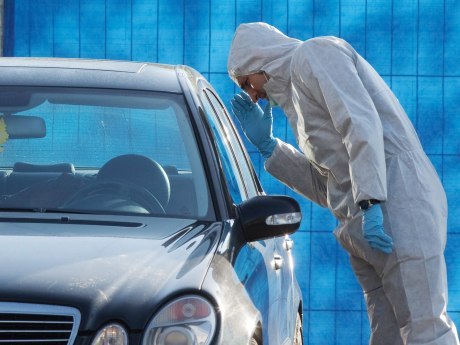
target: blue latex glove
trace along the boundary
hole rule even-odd
[[[369,243],[371,247],[379,250],[387,254],[392,252],[393,242],[391,237],[384,233],[383,222],[383,215],[380,204],[376,204],[368,209],[363,211],[363,219],[362,228],[363,234],[365,238]]]
[[[269,158],[273,152],[276,145],[276,141],[272,134],[273,117],[270,103],[268,102],[263,111],[257,103],[253,103],[249,95],[244,92],[235,95],[231,101],[233,113],[238,119],[245,134],[251,143],[255,145],[264,158]]]

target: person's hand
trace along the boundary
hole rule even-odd
[[[248,94],[242,92],[235,95],[231,101],[233,113],[238,119],[245,134],[251,143],[255,145],[264,158],[269,158],[273,152],[276,146],[276,141],[272,133],[273,118],[270,104],[268,102],[263,111],[257,103],[253,103]]]
[[[383,252],[388,254],[392,252],[393,246],[393,242],[391,237],[385,234],[383,226],[383,215],[380,204],[375,204],[366,210],[363,210],[363,216],[362,229],[364,237],[368,241],[370,246]]]

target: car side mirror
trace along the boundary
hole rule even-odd
[[[238,206],[239,215],[245,237],[248,242],[283,236],[287,234],[293,233],[300,227],[301,217],[300,207],[296,200],[290,197],[278,195],[272,196],[263,195],[251,198],[245,201]]]

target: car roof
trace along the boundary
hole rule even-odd
[[[41,58],[19,57],[0,57],[0,85],[43,86],[78,87],[125,89],[159,91],[177,93],[183,93],[177,75],[177,70],[192,70],[188,67],[180,65],[170,65],[144,62],[67,58]]]

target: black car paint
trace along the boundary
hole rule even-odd
[[[213,344],[246,345],[259,326],[265,344],[275,344],[279,336],[269,328],[269,296],[280,287],[280,274],[271,266],[271,259],[279,252],[288,263],[290,254],[283,250],[281,243],[283,239],[268,239],[248,243],[236,207],[232,203],[224,181],[212,136],[201,113],[198,96],[201,87],[212,87],[203,79],[196,83],[197,74],[185,67],[175,67],[179,84],[171,83],[164,87],[175,93],[184,93],[194,126],[213,191],[212,195],[217,217],[215,221],[137,217],[120,217],[120,222],[127,221],[143,225],[135,227],[107,225],[103,227],[84,226],[58,221],[63,215],[2,213],[3,219],[20,217],[23,221],[7,222],[0,220],[0,261],[3,265],[0,273],[0,301],[64,305],[78,308],[83,316],[75,345],[89,345],[98,328],[109,322],[118,322],[126,326],[130,333],[130,344],[141,344],[143,330],[156,311],[174,297],[186,292],[205,295],[218,308],[219,326]],[[135,88],[144,89],[130,76],[128,81],[120,75],[112,85],[104,85],[104,79],[94,78],[94,87]],[[300,290],[295,282],[291,296],[275,296],[287,307],[291,303],[295,308],[301,305]],[[101,67],[89,63],[81,78],[77,76],[73,83],[84,85],[86,75]],[[151,79],[156,71],[152,67],[152,71],[141,77],[146,85],[153,89],[158,88],[158,82]],[[95,215],[70,215],[71,219],[99,221],[104,217]],[[61,83],[64,87],[72,72],[65,70],[62,80],[49,81],[51,86]],[[283,278],[293,280],[292,266],[288,265],[282,272]],[[249,177],[263,193],[252,169],[253,175]],[[172,73],[170,69],[163,72],[170,81]],[[287,311],[278,310],[286,314],[286,323],[292,322]],[[129,64],[122,63],[119,71],[124,71]],[[18,73],[24,75],[25,67],[18,67]],[[41,223],[27,220],[39,218]],[[136,73],[135,66],[127,73]],[[27,82],[35,83],[31,77]],[[182,263],[185,257],[189,262]]]
[[[66,305],[76,307],[82,314],[80,329],[92,333],[105,324],[115,321],[125,325],[134,333],[140,333],[152,315],[164,302],[179,294],[187,291],[217,297],[216,303],[225,318],[223,332],[231,333],[231,337],[236,341],[251,336],[240,331],[241,320],[248,319],[258,320],[262,325],[268,324],[269,299],[269,286],[276,286],[276,282],[266,269],[264,253],[248,245],[244,238],[240,225],[234,222],[213,223],[188,220],[154,219],[132,219],[136,222],[144,222],[138,228],[126,227],[108,227],[95,234],[81,230],[81,225],[46,223],[46,217],[41,224],[43,230],[37,232],[35,223],[28,223],[24,217],[23,222],[11,223],[0,223],[0,262],[9,267],[14,266],[15,270],[0,270],[0,295],[4,301]],[[164,229],[182,228],[162,238],[156,230],[159,224]],[[260,244],[264,250],[270,250],[264,240]],[[264,339],[270,337],[268,330],[264,328]],[[250,299],[242,292],[241,283],[244,287]],[[226,339],[228,335],[224,333],[221,338]],[[33,263],[29,259],[30,255],[34,257]],[[228,311],[239,310],[237,314]],[[180,280],[180,289],[176,286]]]
[[[170,291],[176,291],[178,280],[182,290],[198,291],[217,245],[221,227],[220,223],[199,222],[187,220],[145,218],[136,220],[144,225],[134,229],[130,227],[106,227],[97,234],[91,233],[93,226],[89,225],[82,229],[81,225],[44,223],[40,224],[43,230],[37,232],[37,225],[28,223],[0,223],[0,261],[3,267],[0,271],[0,296],[3,301],[54,304],[78,307],[82,315],[81,330],[97,330],[102,324],[112,320],[117,320],[127,325],[133,330],[142,330],[152,313],[163,300],[168,299]],[[164,237],[158,236],[156,230],[160,227],[170,229],[170,234]],[[14,270],[6,269],[14,266]]]

